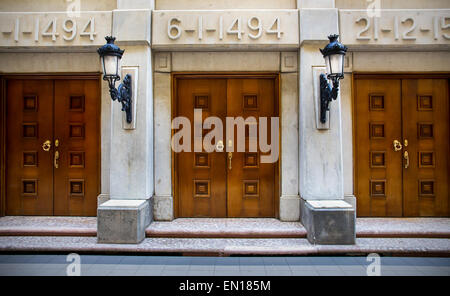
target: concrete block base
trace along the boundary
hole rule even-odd
[[[113,199],[105,202],[98,206],[97,213],[97,237],[98,243],[132,243],[136,244],[141,242],[145,237],[145,230],[152,221],[153,217],[151,209],[152,207],[152,199],[146,200],[119,200]]]
[[[348,203],[343,200],[308,200],[301,199],[301,221],[307,231],[307,238],[310,243],[315,244],[355,244],[356,236],[355,226],[356,220],[356,216],[355,209]]]
[[[300,197],[297,195],[286,195],[280,197],[280,209],[279,207],[280,215],[280,220],[286,222],[299,221],[300,217]]]
[[[173,210],[173,196],[157,195],[155,196],[154,197],[154,205],[153,210],[154,220],[157,221],[171,221],[174,219]]]

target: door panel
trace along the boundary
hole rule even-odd
[[[449,125],[448,82],[444,79],[408,79],[402,81],[403,103],[403,131],[404,137],[408,142],[408,146],[403,149],[409,153],[409,167],[404,169],[404,180],[403,184],[404,196],[404,216],[449,216],[449,210],[449,170],[448,164],[449,158]],[[404,168],[407,162],[404,158]]]
[[[6,172],[7,184],[6,193],[7,215],[63,215],[96,216],[96,200],[99,190],[99,113],[100,105],[98,80],[82,80],[12,79],[7,81],[7,151]],[[51,146],[45,152],[42,145],[47,140]],[[56,147],[56,139],[60,143]],[[59,153],[59,159],[54,158]]]
[[[55,85],[55,128],[54,141],[58,140],[59,146],[53,149],[59,153],[59,159],[55,160],[58,166],[55,170],[55,202],[55,215],[96,216],[97,197],[99,190],[99,132],[99,115],[100,102],[98,92],[99,86],[97,80],[56,80]]]
[[[355,99],[356,119],[355,131],[356,135],[356,169],[358,174],[356,195],[358,199],[357,211],[359,216],[402,216],[402,175],[401,162],[402,156],[401,151],[395,152],[393,148],[393,140],[402,140],[401,127],[401,80],[370,80],[362,79],[356,81],[356,95]]]
[[[272,163],[261,163],[260,159],[261,153],[257,144],[257,152],[249,152],[249,146],[250,136],[249,131],[249,127],[246,126],[245,139],[245,152],[237,152],[237,131],[235,128],[234,137],[234,151],[232,155],[231,166],[227,171],[228,196],[227,201],[228,213],[228,217],[274,217],[274,198],[275,193],[274,182],[275,170],[276,166]],[[270,126],[270,117],[276,116],[276,103],[274,93],[274,79],[228,79],[227,98],[227,116],[236,118],[240,116],[246,119],[251,116],[255,118],[257,123],[259,123],[259,117],[267,117],[268,134],[266,139],[271,139]],[[257,134],[256,142],[259,138],[259,125],[256,123]]]
[[[191,152],[184,152],[176,153],[178,175],[179,217],[226,217],[226,191],[225,152],[215,152],[207,153],[203,150],[202,152],[194,152],[194,108],[202,109],[202,121],[209,116],[214,116],[218,117],[225,123],[226,111],[226,79],[179,79],[177,92],[178,96],[177,104],[178,116],[183,116],[189,119],[191,123]],[[203,136],[209,132],[204,130]]]
[[[7,172],[6,185],[6,215],[53,215],[53,201],[52,197],[53,187],[53,180],[52,151],[43,151],[42,144],[47,140],[52,140],[53,121],[52,117],[53,97],[53,81],[29,80],[7,80],[7,87],[7,155],[6,168]]]
[[[356,79],[355,84],[355,112],[356,118],[355,133],[356,153],[355,157],[356,175],[356,194],[358,201],[358,216],[449,216],[449,113],[448,79]],[[393,140],[398,140],[401,146],[398,151],[394,151]],[[386,136],[379,137],[373,134],[378,132]]]

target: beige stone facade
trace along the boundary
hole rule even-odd
[[[135,84],[135,122],[127,126],[118,103],[111,103],[107,83],[102,83],[101,100],[101,188],[99,204],[109,199],[128,200],[153,200],[152,212],[155,220],[170,221],[174,219],[173,182],[173,161],[170,147],[171,135],[172,73],[179,72],[273,72],[280,74],[280,104],[281,130],[279,220],[297,222],[300,218],[301,200],[345,200],[357,207],[354,191],[352,73],[407,72],[450,72],[450,2],[443,0],[374,0],[372,4],[364,0],[155,0],[41,0],[0,0],[0,75],[18,74],[101,73],[101,67],[96,49],[105,43],[104,36],[111,35],[117,38],[116,42],[125,52],[122,61],[122,73],[132,73]],[[328,124],[323,126],[317,121],[318,75],[324,71],[324,61],[318,49],[326,46],[329,34],[339,34],[342,42],[349,48],[346,58],[345,77],[341,82],[339,99],[332,103]]]

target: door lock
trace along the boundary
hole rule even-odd
[[[228,161],[229,159],[228,169],[231,170],[232,168],[232,160],[233,154],[232,152],[228,152]]]
[[[397,151],[403,150],[402,149],[402,143],[401,145],[400,141],[396,140],[393,141],[394,151],[398,152]]]
[[[47,152],[51,149],[51,142],[50,140],[46,140],[42,145],[42,149]]]

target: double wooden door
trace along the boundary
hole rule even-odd
[[[449,145],[449,92],[447,79],[378,79],[360,78],[355,80],[355,114],[356,118],[355,129],[356,145],[355,157],[357,210],[359,216],[449,216],[449,160],[450,156]]]
[[[6,83],[7,114],[6,131],[6,215],[61,215],[96,216],[96,199],[99,192],[99,119],[100,100],[98,79],[8,79]]]
[[[268,143],[278,142],[278,132],[272,136],[271,131],[271,117],[278,116],[278,106],[276,78],[185,78],[176,79],[176,89],[175,116],[184,116],[191,122],[191,152],[183,152],[175,153],[175,161],[176,191],[178,203],[178,216],[183,217],[275,217],[275,198],[278,193],[277,176],[278,160],[270,163],[261,163],[261,156],[269,153],[263,153],[258,144],[256,151],[250,149],[249,142],[254,141],[258,142],[260,136],[259,127],[260,117],[267,117],[268,131],[267,135]],[[207,152],[203,147],[201,151],[194,151],[194,109],[201,110],[203,130],[201,136],[203,140],[218,126],[206,124],[206,118],[214,116],[223,123],[223,136],[210,141],[215,147],[212,152]],[[253,116],[256,120],[255,127],[257,131],[257,135],[251,134],[249,125],[245,125],[245,151],[238,152],[238,129],[234,127],[234,138],[226,140],[226,117],[235,119],[241,116],[244,120]],[[234,152],[229,152],[232,146]]]

